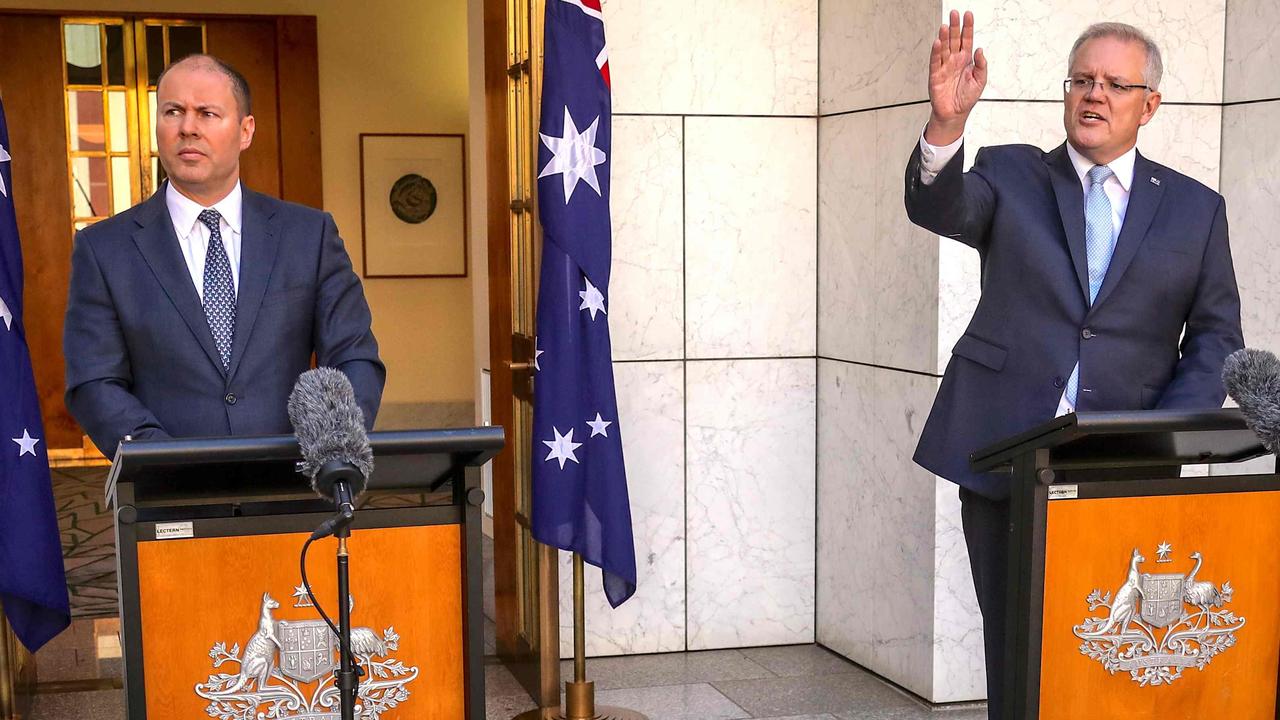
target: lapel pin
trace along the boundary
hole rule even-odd
[[[1160,180],[1154,177],[1150,177],[1149,179],[1152,184],[1158,186],[1161,184]]]

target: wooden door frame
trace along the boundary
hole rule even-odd
[[[512,307],[511,217],[512,207],[508,99],[510,18],[508,0],[483,0],[484,74],[487,155],[486,218],[488,235],[489,317],[492,422],[496,425],[512,428],[517,383],[529,383],[530,372],[513,368],[516,353],[529,350],[517,347],[513,339]],[[558,550],[537,544],[539,646],[536,653],[519,638],[518,534],[514,453],[530,451],[524,447],[515,447],[513,433],[508,432],[508,444],[493,460],[493,503],[495,624],[497,653],[540,707],[560,707]]]
[[[37,192],[39,188],[67,187],[67,166],[60,158],[68,157],[67,123],[62,70],[59,56],[57,80],[32,78],[21,63],[0,71],[0,92],[4,92],[11,134],[24,139],[26,155],[11,168],[18,191],[14,198],[27,271],[27,298],[40,294],[40,303],[27,302],[24,315],[45,422],[45,442],[51,462],[64,466],[109,464],[86,437],[64,406],[64,364],[61,334],[70,272],[71,212],[70,192]],[[259,23],[275,35],[274,77],[256,79],[255,86],[270,86],[269,98],[276,115],[271,139],[277,146],[270,188],[257,188],[269,192],[274,189],[283,199],[323,208],[321,154],[317,25],[315,16],[266,14],[168,13],[0,8],[0,36],[7,40],[6,48],[33,61],[45,62],[44,51],[56,47],[60,57],[63,19],[123,18],[127,26],[139,18],[202,20],[206,25],[241,21]],[[41,242],[52,226],[66,223],[66,243]],[[139,169],[145,172],[150,160],[139,159]],[[29,152],[36,145],[43,154],[38,159]],[[294,62],[279,62],[285,56]]]

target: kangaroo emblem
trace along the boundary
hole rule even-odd
[[[1126,580],[1116,592],[1111,608],[1111,612],[1105,624],[1091,635],[1105,635],[1113,632],[1123,634],[1128,628],[1137,610],[1139,598],[1143,596],[1138,569],[1138,564],[1146,560],[1136,547],[1133,551]]]
[[[252,679],[256,680],[258,690],[264,688],[274,666],[275,652],[281,646],[275,634],[275,624],[270,611],[279,607],[279,603],[264,592],[258,629],[246,643],[241,660],[241,671],[238,679],[224,692],[235,692],[240,690]]]

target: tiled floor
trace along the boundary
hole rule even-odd
[[[710,720],[743,718],[781,720],[983,720],[986,711],[982,704],[932,708],[838,656],[816,645],[804,645],[595,659],[588,662],[588,678],[595,682],[597,705],[615,705],[642,712],[652,720]],[[36,654],[39,682],[82,681],[101,687],[120,683],[113,531],[101,494],[103,470],[58,472],[54,479],[75,620],[69,629]],[[123,717],[122,690],[95,689],[81,692],[47,692],[34,697],[31,720],[73,720]],[[490,654],[494,652],[493,622],[485,622],[486,717],[490,720],[507,720],[535,705],[511,674]],[[486,566],[491,568],[491,542],[485,541]],[[492,597],[486,597],[485,614],[493,617]],[[571,678],[572,666],[566,661],[561,676]],[[412,717],[409,702],[397,717]]]
[[[930,708],[851,663],[816,645],[792,646],[594,659],[588,662],[588,677],[596,683],[596,704],[619,706],[642,712],[652,720],[724,720],[744,718],[769,718],[773,720],[983,720],[986,712],[982,705]],[[118,680],[121,674],[114,641],[118,627],[113,619],[76,619],[71,628],[37,653],[39,681]],[[80,720],[84,718],[116,718],[124,715],[121,689],[37,694],[32,711],[32,720]],[[485,666],[487,720],[507,720],[535,705],[508,670],[490,655]],[[571,678],[572,668],[568,661],[562,665],[562,676]],[[407,714],[412,706],[407,702],[402,708]]]
[[[941,720],[985,720],[985,706],[976,704],[932,708],[838,656],[816,645],[790,646],[596,659],[588,661],[588,678],[596,683],[596,704],[620,706],[641,712],[653,720],[711,720],[766,717],[772,720],[912,720],[930,718]],[[486,667],[487,720],[508,720],[515,714],[535,706],[506,669],[495,663]],[[571,678],[572,668],[569,662],[562,664],[562,677]]]

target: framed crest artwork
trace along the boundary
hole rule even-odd
[[[461,134],[393,134],[368,133],[360,135],[361,199],[363,244],[363,278],[467,277],[467,210],[465,136]]]

